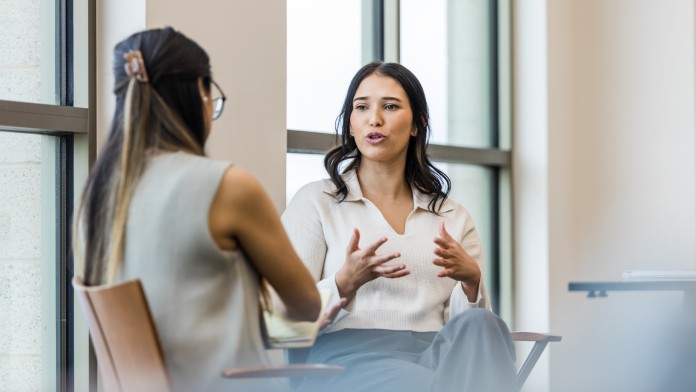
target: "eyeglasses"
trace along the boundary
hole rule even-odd
[[[224,104],[226,100],[226,96],[225,95],[219,86],[215,81],[211,79],[211,84],[216,91],[211,91],[212,98],[213,104],[213,109],[212,120],[216,120],[220,117],[222,113],[224,108]]]

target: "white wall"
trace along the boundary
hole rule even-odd
[[[512,36],[513,58],[513,202],[513,239],[513,271],[514,325],[513,330],[549,331],[548,283],[549,279],[548,231],[548,146],[547,138],[548,122],[546,26],[546,2],[542,0],[529,0],[522,6],[513,3],[513,27]],[[528,390],[546,391],[548,386],[548,363],[546,354],[539,362],[525,385]],[[529,345],[518,345],[519,357],[523,357]]]
[[[145,0],[107,0],[97,2],[97,71],[97,146],[98,152],[106,140],[115,108],[115,96],[112,92],[114,86],[113,67],[113,49],[118,42],[136,32],[145,29]]]
[[[639,374],[622,379],[621,375],[634,369],[633,355],[650,344],[645,335],[662,313],[678,312],[681,297],[673,294],[609,293],[609,298],[590,300],[582,293],[567,291],[568,281],[620,280],[624,269],[657,269],[696,268],[696,207],[696,143],[694,133],[695,12],[692,0],[571,0],[518,2],[514,12],[514,92],[514,144],[516,272],[516,329],[546,329],[564,336],[563,342],[552,347],[549,361],[539,364],[527,386],[529,390],[576,391],[618,390],[617,380],[637,379]]]

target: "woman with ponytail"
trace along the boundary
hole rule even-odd
[[[282,388],[282,384],[272,379],[233,381],[220,377],[220,369],[270,364],[260,334],[259,317],[259,295],[264,292],[262,281],[267,282],[284,302],[289,317],[301,320],[317,320],[321,299],[311,276],[294,251],[269,198],[255,177],[225,162],[212,160],[205,156],[204,144],[210,132],[212,123],[222,112],[225,96],[212,78],[208,56],[200,46],[171,27],[137,33],[119,43],[114,51],[116,109],[108,138],[88,179],[75,220],[77,264],[87,285],[99,285],[136,277],[142,280],[159,335],[173,388],[180,391],[201,391],[224,390],[264,391]]]
[[[491,311],[482,278],[482,246],[473,221],[465,207],[448,198],[450,179],[430,162],[426,150],[430,130],[428,108],[424,92],[417,78],[401,64],[374,62],[361,67],[351,82],[336,126],[339,145],[327,153],[324,162],[330,179],[307,184],[295,195],[282,217],[293,244],[320,287],[331,289],[336,299],[344,298],[345,306],[319,337],[309,355],[309,361],[340,364],[347,368],[346,372],[327,380],[307,380],[300,391],[513,391],[515,370],[513,345],[506,324]]]

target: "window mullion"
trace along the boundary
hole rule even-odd
[[[58,77],[56,80],[56,90],[58,94],[59,102],[60,106],[73,106],[74,97],[73,90],[73,22],[72,14],[73,14],[72,0],[60,0],[56,2],[57,11],[56,14],[56,46],[57,50],[56,57],[56,74]]]
[[[71,252],[69,250],[71,243],[70,222],[72,214],[72,202],[73,198],[72,191],[72,156],[72,135],[60,137],[56,146],[56,193],[56,266],[56,285],[57,289],[56,302],[56,334],[57,348],[56,352],[57,376],[57,391],[72,391],[72,371],[73,367],[72,342],[72,291],[69,286],[72,270]]]
[[[400,62],[400,0],[384,0],[383,13],[383,35],[384,61],[389,62]]]
[[[365,64],[377,60],[384,60],[385,56],[384,49],[384,0],[362,0],[362,62]]]

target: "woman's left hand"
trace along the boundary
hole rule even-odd
[[[435,238],[434,242],[438,246],[433,250],[437,258],[433,259],[433,264],[443,268],[442,270],[437,273],[438,277],[448,277],[456,280],[462,282],[465,293],[471,302],[475,302],[478,292],[478,288],[481,277],[481,271],[478,264],[462,247],[460,243],[450,236],[450,234],[446,231],[444,221],[440,226],[439,230],[440,236]]]

